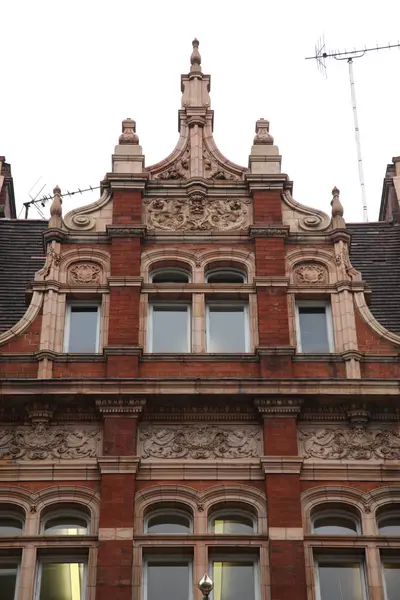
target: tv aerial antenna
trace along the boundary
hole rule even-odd
[[[374,47],[359,49],[327,52],[323,35],[317,42],[315,46],[315,54],[306,58],[306,60],[316,60],[318,69],[323,76],[327,77],[326,58],[333,58],[336,60],[346,60],[349,68],[349,77],[351,96],[357,154],[359,178],[363,211],[363,218],[364,222],[368,222],[368,214],[364,175],[362,157],[360,136],[357,107],[353,67],[353,60],[362,57],[369,52],[395,48],[400,49],[400,42],[383,46],[377,45]]]

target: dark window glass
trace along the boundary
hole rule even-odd
[[[245,283],[245,274],[236,271],[223,270],[219,271],[210,272],[206,277],[208,283],[214,283],[218,284],[231,283],[233,284],[238,283]]]
[[[147,564],[147,596],[146,600],[188,600],[190,594],[189,567],[188,563],[167,562],[160,563],[149,561]]]
[[[319,576],[320,594],[321,600],[364,600],[363,595],[363,575],[360,563],[345,563],[341,564],[325,561],[319,564]]]
[[[18,535],[22,533],[23,527],[22,521],[14,517],[0,517],[0,536],[9,536]]]
[[[17,570],[17,565],[13,565],[0,565],[0,594],[1,600],[14,600],[16,588]]]
[[[173,514],[160,514],[149,518],[147,528],[148,533],[161,534],[183,534],[190,533],[190,523],[189,518],[183,515]]]
[[[152,283],[189,283],[189,275],[186,271],[172,270],[166,270],[164,271],[157,272],[151,277]]]
[[[395,535],[400,536],[400,514],[396,515],[392,514],[392,515],[383,516],[383,517],[379,519],[378,523],[379,529],[379,533],[383,535]]]
[[[70,313],[69,341],[68,346],[68,352],[75,353],[93,353],[97,352],[98,315],[99,311],[97,306],[71,306]]]
[[[299,306],[300,335],[301,337],[301,351],[305,353],[330,353],[328,334],[326,308],[324,307],[313,307]]]
[[[352,534],[357,533],[357,527],[355,522],[351,518],[344,516],[322,516],[320,517],[316,517],[314,521],[314,531],[315,533],[331,535],[341,535]]]

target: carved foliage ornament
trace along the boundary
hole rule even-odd
[[[179,427],[143,427],[140,432],[141,452],[142,459],[194,459],[201,460],[222,458],[227,459],[246,459],[260,456],[261,433],[259,427],[222,427],[210,425],[204,426],[187,425]]]
[[[374,460],[400,460],[400,433],[392,429],[384,429],[368,430],[366,426],[357,424],[348,429],[322,429],[310,431],[300,431],[300,440],[302,444],[303,454],[307,459],[332,460]]]
[[[247,229],[250,223],[250,219],[248,206],[250,203],[250,199],[208,199],[204,194],[196,193],[191,195],[188,199],[184,198],[176,199],[169,198],[163,199],[148,199],[144,200],[146,207],[146,223],[149,230],[174,231],[207,231],[211,230],[220,231],[243,230]]]
[[[153,179],[173,180],[184,179],[188,179],[190,175],[189,171],[190,151],[190,147],[188,146],[183,154],[180,158],[176,160],[174,164],[168,168],[154,175]]]
[[[68,275],[68,282],[75,284],[101,284],[101,267],[93,263],[87,262],[89,263],[77,263],[70,267]]]
[[[327,271],[323,266],[315,264],[304,264],[295,269],[294,273],[294,277],[295,283],[303,284],[316,284],[327,283],[328,281]]]
[[[32,426],[4,429],[0,431],[0,458],[5,458],[29,460],[62,459],[73,459],[92,458],[96,457],[100,435],[100,430],[80,430],[56,427],[50,427],[43,423],[37,423]]]

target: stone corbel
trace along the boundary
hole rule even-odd
[[[101,474],[136,474],[139,468],[140,462],[140,458],[133,456],[122,456],[118,457],[110,456],[102,456],[98,458],[98,463],[99,469]]]
[[[279,416],[295,417],[297,418],[300,413],[303,400],[300,398],[255,398],[254,404],[258,411],[262,416],[264,418],[274,417]]]
[[[348,420],[351,425],[359,425],[363,426],[367,425],[371,418],[371,412],[367,404],[362,402],[354,402],[346,405],[345,410],[346,415]]]
[[[125,415],[123,416],[129,415],[133,417],[138,417],[142,412],[146,404],[146,399],[142,398],[115,398],[111,399],[104,399],[96,400],[96,405],[98,410],[103,416],[108,415]]]

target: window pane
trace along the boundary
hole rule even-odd
[[[330,352],[328,336],[326,311],[325,307],[299,307],[300,332],[301,338],[301,346],[302,352]]]
[[[242,600],[246,598],[255,599],[254,565],[253,561],[223,561],[219,562],[215,561],[213,565],[214,595],[214,600]]]
[[[0,536],[10,536],[17,535],[21,534],[23,527],[21,521],[18,519],[10,517],[11,518],[5,517],[0,517]]]
[[[189,276],[187,272],[181,271],[166,270],[161,272],[154,274],[151,279],[153,283],[189,283]]]
[[[70,562],[66,563],[42,563],[40,593],[39,600],[81,600],[82,594],[84,567],[84,563],[80,562]]]
[[[147,529],[148,533],[156,533],[161,534],[165,533],[176,534],[183,534],[190,533],[190,522],[188,518],[182,515],[167,515],[157,515],[149,519]]]
[[[94,306],[82,307],[71,306],[69,340],[68,352],[80,352],[95,353],[97,350],[97,343],[98,307]]]
[[[213,529],[214,533],[219,534],[250,534],[254,533],[254,527],[252,519],[240,516],[238,517],[224,517],[220,519],[215,519],[214,522]]]
[[[1,592],[0,594],[1,600],[14,600],[16,584],[17,572],[17,565],[11,565],[7,566],[3,565],[5,566],[0,566],[0,588]]]
[[[321,534],[334,535],[341,535],[352,534],[357,533],[357,528],[356,524],[352,519],[340,516],[335,517],[329,516],[324,517],[320,517],[315,519],[314,524],[314,532]]]
[[[361,567],[359,563],[349,563],[341,564],[324,562],[319,564],[319,579],[321,600],[363,600],[363,591]]]
[[[379,520],[379,533],[385,535],[400,535],[400,516],[394,515],[390,515],[392,516],[385,517]]]
[[[51,535],[87,535],[87,524],[85,520],[81,518],[73,517],[65,519],[67,518],[57,518],[49,519],[46,523],[44,530],[45,533]]]
[[[384,562],[384,571],[386,594],[386,600],[398,600],[399,596],[400,582],[400,564],[396,563]]]
[[[152,324],[153,337],[152,352],[188,352],[188,306],[176,306],[172,307],[164,306],[162,307],[153,307]]]
[[[246,352],[245,319],[244,307],[225,307],[211,306],[209,309],[209,319],[208,344],[207,346],[208,352],[215,353]]]
[[[232,271],[226,270],[228,271],[219,271],[212,273],[207,276],[207,283],[244,283],[245,279],[245,275],[239,272]]]
[[[147,563],[147,596],[146,600],[188,600],[190,594],[189,563],[164,562],[162,563],[152,562]]]

